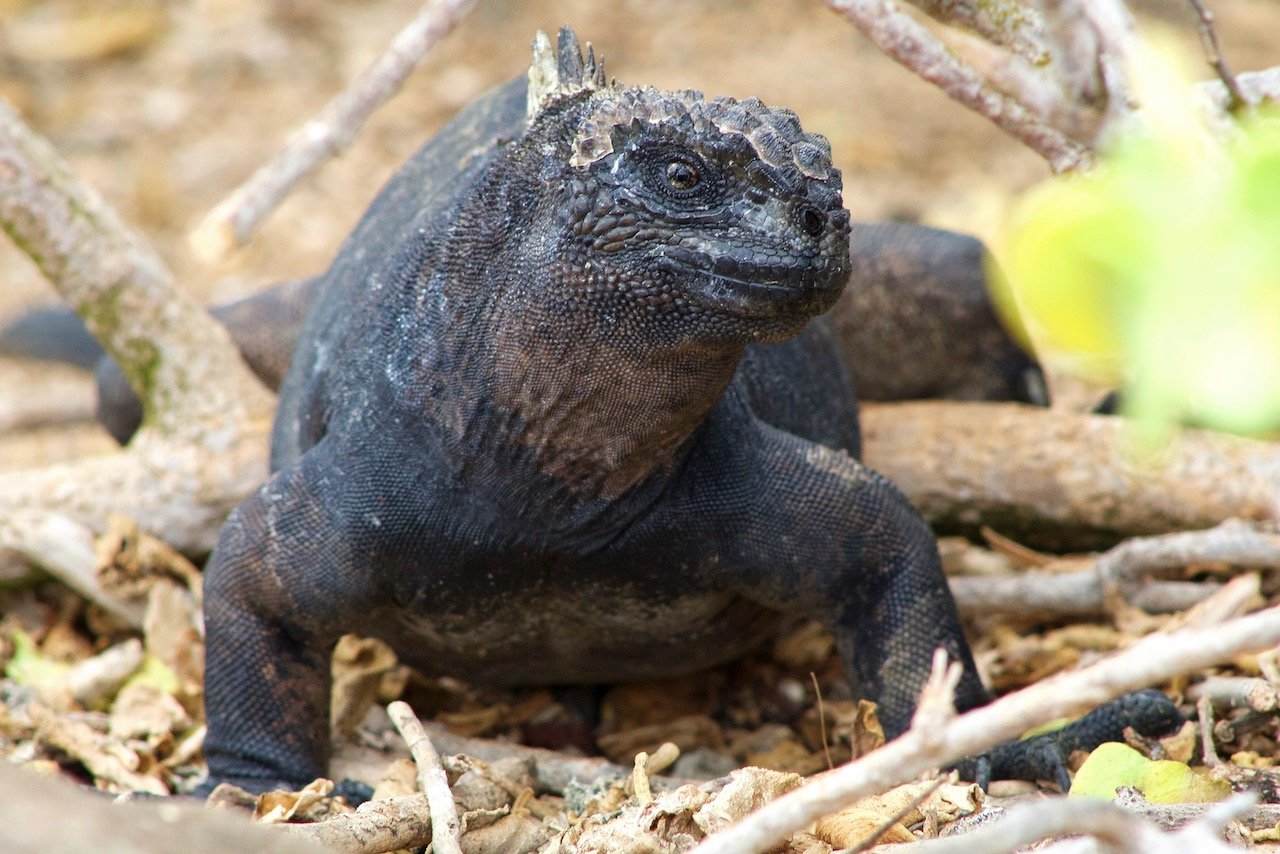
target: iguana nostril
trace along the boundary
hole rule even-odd
[[[822,234],[826,223],[826,218],[817,208],[806,205],[798,208],[796,214],[798,223],[803,231],[813,237],[817,237]]]

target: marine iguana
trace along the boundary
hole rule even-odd
[[[527,84],[516,80],[477,100],[411,159],[381,192],[328,271],[309,284],[315,296],[284,384],[272,441],[273,477],[230,516],[205,571],[209,783],[227,780],[254,789],[303,784],[327,770],[329,653],[338,635],[351,631],[382,637],[420,670],[499,684],[577,684],[665,676],[712,666],[746,653],[796,611],[833,627],[846,674],[857,692],[877,700],[887,735],[905,730],[936,647],[963,665],[956,701],[962,710],[987,702],[925,523],[890,483],[859,463],[856,398],[838,341],[820,314],[837,300],[850,271],[848,216],[825,139],[803,131],[794,113],[759,103],[621,86],[563,29],[557,51],[540,37]],[[993,751],[994,772],[1064,778],[1060,749]],[[1116,731],[1117,716],[1103,709],[1085,729]]]

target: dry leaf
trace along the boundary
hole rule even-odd
[[[95,572],[105,591],[123,600],[142,599],[157,580],[165,578],[178,581],[189,590],[197,604],[201,598],[202,577],[198,569],[188,560],[165,542],[141,530],[133,519],[117,514],[108,518],[107,529],[94,540],[95,558]]]
[[[180,697],[186,699],[202,697],[204,659],[203,618],[197,602],[190,589],[168,578],[156,578],[147,595],[147,605],[143,621],[143,629],[147,653],[165,665],[176,678]]]
[[[533,818],[526,812],[517,813],[513,811],[489,823],[472,828],[473,820],[464,815],[464,825],[467,829],[459,840],[464,854],[522,854],[536,850],[555,835],[555,831],[545,823]]]
[[[886,741],[885,734],[876,714],[877,704],[861,698],[857,704],[856,712],[849,724],[849,737],[853,757],[857,758],[883,746]]]
[[[853,847],[864,843],[883,825],[896,815],[903,814],[878,841],[883,844],[915,841],[909,827],[922,821],[926,811],[933,813],[939,821],[945,823],[981,810],[984,795],[978,786],[944,783],[935,789],[936,782],[927,781],[905,784],[880,795],[862,799],[837,813],[818,821],[813,832],[817,837],[836,847]]]
[[[494,730],[507,719],[510,708],[507,703],[497,703],[486,707],[453,712],[441,711],[435,717],[435,721],[445,726],[453,733],[466,737],[475,737],[483,735]]]
[[[775,744],[766,751],[748,753],[744,758],[747,764],[777,771],[792,772],[804,776],[827,769],[826,755],[820,751],[812,751],[795,738],[787,738]]]
[[[666,742],[674,743],[682,752],[702,747],[720,747],[724,745],[724,736],[719,724],[706,715],[690,715],[664,723],[641,727],[600,737],[598,743],[601,751],[613,761],[622,764],[630,765],[636,754],[642,751],[653,754]]]
[[[803,784],[803,779],[797,774],[772,771],[760,768],[746,767],[731,773],[729,781],[713,799],[699,808],[692,818],[694,822],[705,834],[711,834],[735,823],[747,814]]]
[[[143,741],[153,746],[166,737],[172,738],[178,733],[186,732],[193,726],[193,722],[184,708],[174,697],[151,686],[143,684],[132,684],[123,689],[113,705],[110,714],[109,733],[113,738]]]
[[[780,664],[794,670],[807,672],[818,670],[834,652],[835,646],[833,634],[823,625],[815,620],[804,623],[797,628],[778,637],[774,642],[771,657]]]
[[[293,792],[278,790],[264,793],[258,797],[254,812],[254,819],[260,823],[271,824],[288,822],[295,817],[305,813],[326,798],[333,789],[333,782],[324,778],[317,778],[299,791]]]
[[[418,790],[417,783],[417,768],[411,759],[398,759],[388,764],[382,776],[374,788],[371,800],[378,800],[415,794]]]
[[[660,726],[682,717],[708,715],[714,708],[717,696],[724,682],[724,675],[713,672],[701,672],[687,676],[663,680],[620,684],[609,688],[600,704],[602,727],[609,732],[622,732],[648,726]]]
[[[333,688],[331,695],[331,714],[332,730],[335,735],[349,737],[379,697],[384,678],[398,667],[398,660],[394,651],[382,640],[348,634],[341,637],[334,649],[331,661]]]
[[[868,844],[873,841],[877,844],[897,844],[917,841],[915,837],[901,820],[885,827],[892,814],[884,814],[874,810],[853,806],[845,809],[834,815],[821,819],[815,824],[814,835],[835,848],[848,848]]]

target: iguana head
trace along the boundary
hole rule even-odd
[[[602,67],[589,49],[585,62],[573,33],[564,29],[554,56],[545,35],[536,40],[530,82],[531,129],[541,122],[559,125],[545,181],[560,185],[559,207],[563,262],[573,266],[571,279],[581,298],[643,308],[650,316],[689,320],[699,328],[746,340],[776,340],[794,333],[810,317],[827,309],[837,298],[848,275],[849,216],[842,206],[840,173],[832,165],[826,138],[805,132],[792,111],[767,107],[758,100],[707,99],[695,91],[670,92],[606,83]]]

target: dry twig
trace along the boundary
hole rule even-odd
[[[1235,112],[1250,104],[1241,90],[1236,78],[1227,65],[1220,46],[1214,26],[1214,15],[1201,0],[1188,0],[1197,16],[1197,30],[1209,64],[1215,71],[1228,93],[1229,98],[1227,106],[1228,111]]]
[[[1006,576],[954,577],[949,581],[960,608],[973,613],[999,613],[1013,615],[1054,614],[1095,614],[1105,612],[1109,593],[1113,590],[1129,601],[1150,611],[1174,611],[1188,608],[1219,590],[1221,586],[1208,583],[1142,582],[1141,576],[1208,563],[1224,563],[1256,569],[1280,569],[1280,533],[1238,520],[1229,520],[1211,529],[1129,539],[1098,557],[1092,567],[1068,572],[1039,571],[1018,573]]]
[[[396,701],[387,705],[388,714],[408,746],[418,769],[419,787],[426,796],[429,806],[432,829],[432,848],[438,854],[461,854],[459,819],[446,774],[441,764],[440,757],[417,717],[407,703]]]
[[[765,851],[792,833],[860,798],[890,788],[930,769],[943,766],[1015,737],[1047,719],[1083,711],[1123,694],[1213,664],[1240,653],[1259,650],[1280,643],[1280,610],[1280,606],[1209,628],[1194,629],[1146,638],[1122,652],[1077,671],[1063,673],[950,720],[939,714],[937,699],[927,702],[928,688],[910,730],[898,739],[838,769],[813,777],[806,785],[761,808],[736,825],[707,839],[695,850],[700,854]]]
[[[292,135],[285,147],[211,212],[190,236],[192,247],[199,257],[213,260],[246,243],[267,216],[286,198],[293,188],[326,161],[344,151],[373,112],[400,89],[407,77],[421,64],[433,47],[461,21],[476,0],[432,0],[399,32],[385,52],[367,68],[344,91],[330,101],[320,113]]]
[[[1187,687],[1186,695],[1188,699],[1195,701],[1206,699],[1214,705],[1227,708],[1247,708],[1262,712],[1271,712],[1280,706],[1280,693],[1276,686],[1264,679],[1253,677],[1237,677],[1211,676],[1200,682]]]
[[[829,6],[846,17],[865,36],[892,58],[967,107],[990,120],[1010,135],[1045,158],[1056,173],[1077,170],[1092,163],[1092,154],[1086,147],[1071,139],[1013,98],[997,90],[980,74],[949,51],[928,29],[901,10],[893,0],[826,0]]]

